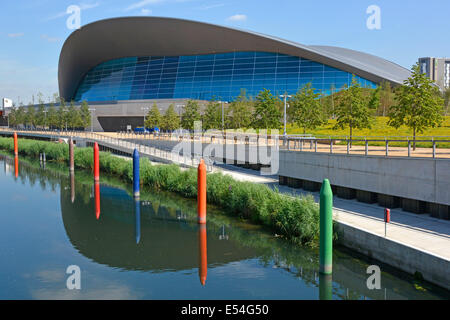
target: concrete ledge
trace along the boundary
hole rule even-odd
[[[393,240],[379,236],[366,230],[356,228],[342,222],[337,222],[338,242],[344,246],[394,267],[411,274],[418,272],[422,274],[425,280],[448,290],[450,290],[450,261],[442,257],[405,245]],[[384,279],[381,279],[382,284]]]

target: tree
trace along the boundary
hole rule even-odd
[[[36,125],[39,126],[43,127],[45,124],[45,107],[43,103],[41,104],[39,104],[38,110],[36,114]]]
[[[450,87],[448,87],[443,93],[444,105],[444,109],[445,115],[448,115],[450,111]]]
[[[25,124],[30,127],[32,128],[35,126],[36,116],[35,108],[30,103],[30,105],[27,110],[25,118]]]
[[[218,129],[222,128],[222,112],[220,103],[213,99],[213,100],[209,101],[205,110],[203,117],[203,128],[207,130],[210,129]]]
[[[313,130],[326,122],[326,118],[324,113],[322,107],[320,99],[321,95],[320,93],[315,93],[311,87],[311,83],[309,83],[298,91],[290,100],[290,109],[291,119],[299,126],[297,127],[303,128],[303,133],[306,134],[306,129]]]
[[[53,102],[51,102],[50,105],[49,109],[48,107],[47,118],[47,126],[50,128],[54,128],[58,127],[59,122],[58,121],[58,114]]]
[[[83,100],[85,101],[82,101],[80,109],[81,127],[85,128],[85,129],[91,126],[91,115],[87,101]]]
[[[416,146],[416,136],[417,132],[422,133],[426,128],[439,126],[444,118],[442,117],[444,100],[442,99],[438,88],[426,75],[421,73],[419,64],[417,63],[412,68],[412,73],[410,77],[403,82],[405,83],[396,90],[396,104],[391,109],[388,124],[396,128],[404,125],[413,130],[414,151]]]
[[[231,103],[227,109],[227,126],[232,129],[248,128],[252,122],[252,106],[253,102],[247,98],[247,95],[245,89],[242,89],[240,95]]]
[[[26,112],[24,107],[22,103],[21,102],[17,111],[16,116],[17,125],[21,125],[19,124],[25,125],[26,121]]]
[[[8,121],[10,126],[15,127],[18,125],[17,118],[17,109],[14,107],[13,107],[8,115]]]
[[[72,129],[77,128],[82,126],[82,120],[81,115],[79,111],[75,106],[73,99],[70,103],[70,105],[67,112],[67,123],[68,127]]]
[[[280,119],[282,114],[278,107],[280,100],[276,97],[271,94],[270,90],[265,89],[257,95],[254,107],[253,120],[253,124],[254,128],[261,129],[277,129],[281,127]]]
[[[65,105],[65,102],[63,98],[61,98],[60,101],[60,105],[57,112],[57,126],[61,131],[67,124],[67,109]]]
[[[194,122],[196,121],[200,121],[201,117],[199,111],[199,106],[197,102],[192,100],[189,100],[185,106],[183,111],[181,123],[183,128],[189,130],[193,130],[194,128]]]
[[[363,96],[363,90],[355,76],[353,75],[351,86],[345,89],[340,92],[338,104],[335,109],[336,119],[336,124],[333,129],[343,129],[348,126],[350,130],[350,142],[352,139],[354,128],[360,129],[367,128],[371,128],[373,117],[373,113],[369,106],[376,105],[376,99],[373,94],[368,97]]]
[[[380,87],[380,109],[378,112],[379,115],[386,116],[389,112],[391,106],[393,105],[394,101],[394,94],[389,81],[382,81]]]
[[[171,131],[175,130],[180,127],[180,122],[179,115],[176,113],[175,108],[173,104],[171,104],[166,111],[165,115],[163,117],[162,124],[162,128],[165,130]]]
[[[160,128],[162,123],[162,117],[159,111],[158,107],[155,102],[152,107],[149,111],[146,117],[146,119],[144,125],[145,127],[150,128]]]

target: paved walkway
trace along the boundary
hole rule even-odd
[[[450,261],[450,221],[433,218],[429,215],[425,214],[417,214],[406,212],[400,209],[391,209],[391,223],[387,225],[387,238],[432,254],[443,258]],[[362,230],[368,231],[381,237],[385,237],[384,209],[376,204],[368,204],[359,202],[355,200],[348,200],[339,198],[335,196],[333,200],[334,210],[334,218],[338,221],[345,223]],[[313,195],[317,203],[319,199],[319,192],[308,192],[301,189],[296,189],[285,186],[279,186],[277,176],[261,176],[260,172],[228,165],[220,165],[221,171],[225,174],[231,175],[236,179],[242,181],[248,181],[266,184],[272,188],[276,187],[283,193],[295,196],[309,194]]]

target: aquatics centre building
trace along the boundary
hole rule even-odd
[[[135,126],[142,125],[145,114],[155,101],[162,112],[172,103],[180,107],[189,99],[204,101],[214,99],[221,101],[233,101],[244,88],[249,96],[256,96],[262,89],[268,89],[274,94],[294,94],[307,83],[311,83],[314,89],[326,94],[337,91],[350,84],[354,75],[363,87],[375,87],[385,80],[395,86],[401,84],[410,74],[409,70],[387,60],[368,54],[343,48],[326,46],[309,46],[253,32],[188,20],[156,17],[125,17],[98,21],[87,25],[73,32],[65,42],[60,55],[58,74],[60,96],[67,101],[73,100],[79,102],[86,100],[95,111],[94,129],[109,131],[123,130],[129,125]]]

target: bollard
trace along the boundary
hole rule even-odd
[[[15,131],[13,135],[14,143],[14,155],[17,156],[18,156],[18,137],[16,132]]]
[[[390,209],[386,208],[384,214],[385,230],[385,238],[387,235],[387,224],[390,223]]]
[[[141,228],[140,224],[141,220],[140,207],[140,202],[138,198],[136,198],[135,201],[135,230],[136,244],[139,244],[141,236]]]
[[[198,233],[199,241],[199,276],[202,286],[205,286],[207,275],[207,236],[206,225],[201,225],[200,224]]]
[[[330,184],[328,179],[324,179],[320,192],[320,252],[319,256],[320,264],[320,273],[325,274],[332,274],[332,253],[333,245],[332,247],[333,229],[332,213],[333,203],[333,196]]]
[[[69,141],[69,160],[70,172],[74,172],[74,146],[72,136]]]
[[[139,198],[140,194],[140,162],[139,153],[137,149],[134,149],[133,158],[133,193],[135,198]]]
[[[100,186],[99,182],[95,182],[94,186],[95,192],[94,190],[95,196],[95,211],[96,219],[99,220],[100,216]]]
[[[197,199],[198,203],[198,223],[201,224],[205,224],[206,222],[206,211],[207,207],[206,202],[207,204],[206,193],[206,169],[205,164],[203,159],[202,158],[198,167],[198,195]]]
[[[99,149],[98,144],[99,143],[95,142],[94,147],[94,179],[95,181],[99,181]]]

